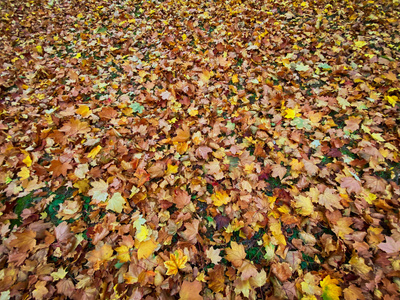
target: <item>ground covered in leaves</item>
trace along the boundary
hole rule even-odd
[[[255,1],[19,1],[3,1],[0,16],[0,187],[0,299],[240,299],[400,299],[399,147],[400,65],[399,1]]]

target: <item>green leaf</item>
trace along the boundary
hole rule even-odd
[[[106,27],[99,27],[98,29],[97,27],[96,33],[104,33],[108,30],[107,29]]]
[[[309,70],[311,68],[307,65],[302,64],[304,63],[300,63],[296,65],[296,71],[303,71],[305,72]]]
[[[331,66],[326,63],[321,63],[323,64],[319,64],[318,67],[323,69],[326,70],[330,70],[333,68]]]
[[[305,119],[297,117],[291,121],[291,125],[294,126],[296,126],[297,129],[302,129],[311,130],[312,128],[312,127],[309,120],[307,119]]]
[[[140,114],[144,111],[144,107],[138,103],[137,104],[136,102],[132,104],[128,107],[132,108],[133,112],[137,113],[141,113]]]
[[[339,104],[340,106],[341,104],[342,109],[346,109],[345,108],[350,106],[350,103],[345,99],[339,96],[338,98],[337,96],[337,100]]]

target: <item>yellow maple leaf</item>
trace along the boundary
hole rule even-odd
[[[167,164],[169,165],[167,165],[167,169],[166,173],[167,175],[174,174],[178,172],[178,165]]]
[[[30,167],[32,165],[32,161],[28,153],[27,155],[23,160],[22,162],[26,164],[27,167]]]
[[[114,193],[110,200],[108,202],[106,209],[112,210],[118,213],[121,213],[124,205],[126,201],[125,200],[119,192],[115,193]]]
[[[98,153],[99,153],[102,148],[99,144],[98,146],[97,146],[91,150],[89,154],[87,156],[88,158],[92,158],[94,159]]]
[[[149,231],[146,225],[141,225],[136,232],[135,238],[140,242],[142,242],[146,240],[149,235]]]
[[[84,105],[80,105],[78,109],[77,108],[76,113],[82,116],[83,117],[88,117],[91,113],[91,111],[88,106]]]
[[[308,216],[312,214],[314,211],[314,206],[310,198],[302,195],[299,195],[296,199],[295,205],[298,213],[304,216]]]
[[[179,269],[183,269],[184,268],[188,258],[186,255],[184,255],[181,249],[176,250],[173,254],[170,254],[170,260],[164,262],[164,266],[168,269],[166,275],[173,275],[177,274]]]
[[[127,262],[131,260],[130,250],[129,249],[126,245],[121,245],[123,246],[118,247],[115,249],[118,254],[117,255],[117,259],[121,262]]]
[[[338,285],[339,282],[338,279],[332,278],[328,274],[321,282],[320,280],[320,285],[322,289],[322,296],[323,300],[338,300],[341,298],[339,298],[342,294],[342,290]]]
[[[232,77],[232,79],[231,79],[233,83],[235,83],[239,82],[238,77],[237,73],[236,75],[235,73]]]
[[[185,34],[182,35],[182,39],[184,42],[187,38],[187,35]]]
[[[386,100],[394,107],[399,100],[397,96],[391,96],[387,95],[386,97],[385,95],[385,100]]]
[[[363,41],[357,41],[354,43],[357,48],[361,48],[367,44],[367,42]]]
[[[141,242],[138,247],[138,253],[137,251],[138,259],[142,259],[143,258],[145,259],[149,257],[154,251],[158,246],[158,243],[153,240],[154,239],[149,239],[149,240]]]
[[[20,172],[17,173],[18,176],[21,177],[21,180],[25,180],[25,179],[29,178],[30,174],[30,172],[28,168],[24,166],[25,167],[22,167]]]
[[[211,200],[212,200],[214,205],[216,206],[220,206],[225,205],[230,202],[230,198],[226,191],[217,191],[216,193],[211,196]]]
[[[286,113],[285,118],[292,119],[294,119],[296,114],[296,111],[293,109],[286,109],[285,112]]]
[[[51,275],[53,279],[53,281],[56,281],[64,278],[68,272],[61,267],[56,271],[58,272],[53,272],[49,275]]]
[[[374,133],[370,134],[373,139],[379,142],[383,142],[386,141],[382,138],[380,133]]]
[[[36,51],[40,54],[44,53],[43,52],[42,46],[38,45],[37,47],[36,45]]]

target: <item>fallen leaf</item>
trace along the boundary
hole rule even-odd
[[[231,242],[231,247],[225,249],[226,253],[226,259],[231,262],[234,267],[240,267],[242,264],[246,256],[246,254],[244,250],[244,246],[235,242]]]
[[[179,294],[180,296],[179,300],[202,300],[203,298],[204,297],[200,296],[201,289],[202,291],[202,286],[201,282],[194,280],[196,281],[191,282],[187,281],[183,281]]]

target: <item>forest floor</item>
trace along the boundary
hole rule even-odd
[[[400,295],[400,153],[400,21],[400,0],[295,1],[182,1],[61,1],[3,1],[0,13],[0,273],[0,299],[203,299],[361,299],[399,299]]]

